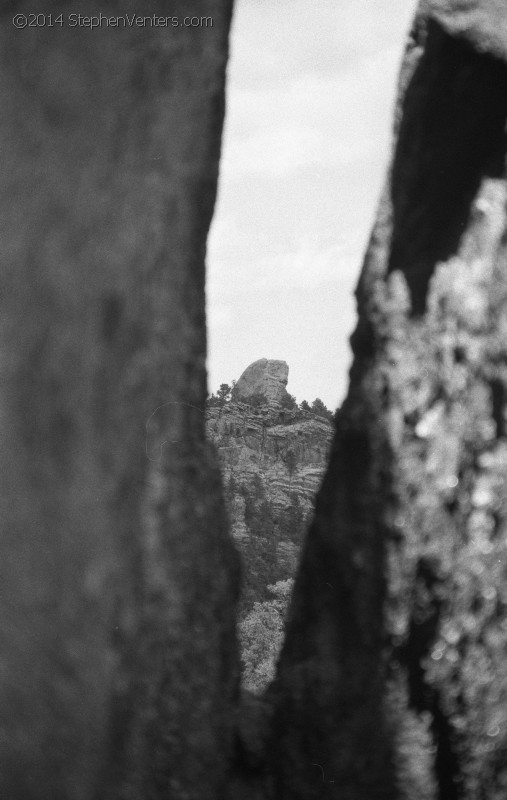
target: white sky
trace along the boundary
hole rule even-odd
[[[228,75],[227,107],[218,202],[208,244],[208,366],[210,391],[235,378],[253,361],[263,357],[286,360],[290,367],[288,389],[298,400],[319,398],[334,409],[345,395],[350,357],[348,338],[355,325],[355,303],[353,295],[387,165],[397,75],[405,38],[416,5],[413,0],[264,0],[236,0]]]

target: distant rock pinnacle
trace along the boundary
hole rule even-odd
[[[261,394],[265,396],[268,402],[280,402],[286,391],[286,387],[288,380],[289,369],[288,365],[285,361],[277,360],[271,360],[264,358],[256,361],[249,365],[242,374],[236,385],[236,391],[239,399],[244,399],[254,394]]]

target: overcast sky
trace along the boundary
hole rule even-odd
[[[227,109],[218,200],[208,246],[208,365],[210,390],[239,377],[250,362],[263,357],[286,360],[290,367],[288,389],[298,400],[320,398],[333,409],[344,399],[350,358],[348,338],[355,324],[354,290],[384,177],[388,157],[395,87],[405,37],[416,4],[414,0],[236,0],[228,75]]]

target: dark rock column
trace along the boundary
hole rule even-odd
[[[182,18],[190,13],[213,18],[203,27],[155,27],[151,22],[83,27],[76,15],[136,15],[143,11],[128,0],[103,4],[48,3],[54,25],[14,29],[12,16],[35,10],[28,3],[4,3],[0,35],[0,135],[2,159],[0,198],[0,419],[0,796],[6,800],[111,798],[208,800],[223,797],[237,677],[234,619],[236,560],[225,529],[217,466],[204,441],[205,369],[204,262],[206,238],[215,198],[224,104],[224,80],[231,1],[202,0],[189,10],[188,3],[155,1],[145,13]]]
[[[506,170],[507,75],[507,10],[499,2],[433,2],[420,5],[402,67],[393,160],[357,291],[359,322],[351,343],[355,354],[348,397],[339,413],[333,449],[295,587],[287,637],[271,697],[275,708],[270,751],[274,796],[286,799],[336,798],[340,800],[478,800],[499,800],[507,791],[507,605],[506,503],[507,447],[505,421],[507,334],[507,193]]]

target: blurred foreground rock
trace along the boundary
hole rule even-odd
[[[435,2],[422,3],[410,36],[402,67],[392,163],[357,291],[359,321],[352,340],[355,357],[348,396],[338,416],[336,436],[295,588],[286,640],[271,700],[276,706],[270,746],[274,796],[286,800],[321,798],[367,800],[499,800],[507,795],[507,449],[505,412],[507,379],[507,235],[506,132],[507,110],[507,8],[500,2]]]
[[[204,253],[215,197],[224,104],[224,82],[231,3],[226,0],[202,0],[190,11],[187,3],[154,1],[148,13],[182,17],[192,12],[213,18],[213,27],[70,27],[66,22],[69,12],[113,15],[142,13],[132,2],[88,3],[86,9],[64,2],[52,3],[46,12],[65,17],[63,26],[13,28],[12,15],[40,10],[20,2],[4,4],[0,35],[0,140],[2,145],[0,319],[1,388],[0,505],[0,795],[4,800],[223,799],[233,736],[232,706],[238,681],[234,618],[238,563],[226,531],[217,463],[205,442],[205,396]]]

